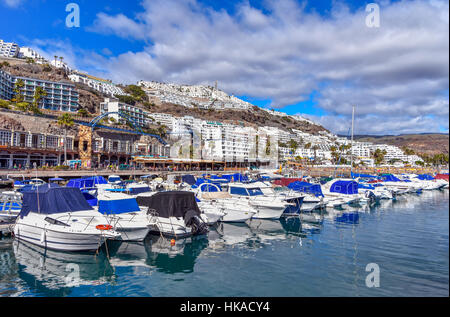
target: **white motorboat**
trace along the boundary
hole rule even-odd
[[[279,219],[283,213],[286,208],[289,204],[285,202],[279,197],[274,197],[264,196],[264,194],[259,187],[255,186],[251,183],[230,183],[228,187],[228,192],[233,198],[238,199],[242,201],[248,201],[250,205],[254,207],[258,212],[252,216],[252,218],[259,219]]]
[[[125,194],[109,192],[103,192],[98,194],[97,198],[98,200],[98,207],[95,207],[99,212],[107,217],[114,230],[120,233],[123,241],[143,241],[154,224],[150,222],[146,212],[140,209],[135,198]]]
[[[245,222],[250,219],[257,213],[257,210],[246,201],[236,200],[227,192],[223,192],[217,185],[209,183],[204,183],[199,185],[198,189],[196,191],[196,197],[202,201],[199,205],[200,209],[206,210],[208,205],[213,207],[222,214],[220,221],[225,222]]]
[[[0,223],[2,222],[6,223],[13,222],[17,217],[22,207],[22,194],[18,192],[12,191],[6,191],[0,193]]]
[[[169,191],[165,192],[158,192],[151,195],[138,195],[136,199],[140,207],[147,207],[147,213],[150,220],[155,225],[152,225],[151,231],[165,235],[178,237],[182,237],[205,234],[208,230],[207,225],[208,221],[206,216],[202,214],[198,206],[193,192],[181,191]]]
[[[101,215],[89,205],[79,189],[75,188],[60,187],[56,185],[50,185],[38,186],[34,191],[28,191],[23,193],[23,206],[14,226],[14,234],[15,238],[35,244],[45,248],[66,251],[92,251],[96,250],[108,239],[116,239],[120,238],[120,233],[116,232],[108,222],[107,218]]]
[[[369,199],[364,196],[358,193],[358,183],[353,180],[341,179],[335,179],[328,182],[322,186],[322,191],[325,197],[326,201],[328,197],[332,199],[326,203],[329,204],[333,204],[333,200],[337,198],[338,200],[335,204],[340,206],[342,202],[346,204],[361,203],[366,203]]]

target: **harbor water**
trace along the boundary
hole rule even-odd
[[[221,224],[211,230],[206,237],[178,239],[173,243],[164,237],[150,236],[142,243],[109,242],[97,254],[56,252],[4,237],[0,241],[0,296],[23,296],[27,297],[52,296],[284,296],[449,296],[449,189],[400,196],[397,200],[385,200],[372,207],[348,207],[344,210],[326,210],[321,223],[301,223],[297,217],[272,221],[255,220],[247,224]],[[379,285],[371,284],[371,276],[378,272]]]

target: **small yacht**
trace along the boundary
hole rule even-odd
[[[169,236],[182,237],[205,234],[209,231],[207,225],[208,221],[206,216],[202,214],[198,206],[193,192],[183,191],[166,191],[164,192],[157,192],[151,195],[138,195],[136,199],[140,207],[147,207],[146,211],[150,221],[154,224],[151,229],[152,232]]]
[[[21,210],[14,226],[14,234],[15,238],[35,244],[45,248],[64,251],[92,251],[96,250],[108,239],[116,239],[120,238],[120,233],[114,231],[107,218],[101,215],[89,205],[79,189],[75,188],[61,187],[55,184],[49,184],[42,186],[38,186],[35,190],[23,192],[23,202]]]
[[[358,183],[352,180],[340,179],[334,179],[322,185],[322,190],[326,200],[328,198],[341,200],[345,204],[362,203],[366,203],[369,199],[364,195],[360,195],[358,191]],[[333,203],[332,200],[328,203]]]
[[[248,201],[250,205],[255,208],[258,212],[251,218],[260,219],[279,219],[282,215],[289,203],[284,202],[280,197],[275,197],[265,196],[260,188],[251,183],[230,183],[228,187],[228,193],[236,200],[244,201]]]
[[[211,183],[201,183],[196,190],[196,196],[201,201],[199,204],[200,209],[204,210],[210,208],[207,206],[211,206],[217,210],[222,214],[220,221],[225,222],[245,222],[253,217],[258,211],[246,201],[237,201],[227,192],[223,192],[218,185]]]
[[[12,191],[6,191],[0,193],[0,222],[7,223],[14,221],[17,217],[22,207],[22,194],[18,192]]]
[[[146,212],[140,209],[135,198],[125,194],[109,192],[98,193],[97,199],[98,201],[98,206],[94,207],[99,212],[107,217],[109,222],[113,227],[113,229],[121,234],[121,239],[124,241],[143,241],[149,232],[152,224],[150,223]]]

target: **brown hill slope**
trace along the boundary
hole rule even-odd
[[[355,140],[366,142],[372,142],[378,144],[388,144],[397,146],[401,148],[408,148],[414,150],[416,153],[433,155],[442,153],[447,155],[449,152],[449,134],[406,134],[408,135],[388,136],[355,136]]]
[[[293,129],[297,129],[307,133],[316,134],[320,131],[328,131],[324,127],[304,121],[297,121],[290,118],[277,116],[270,114],[255,106],[252,109],[244,111],[240,110],[204,110],[196,108],[190,109],[179,105],[164,103],[162,104],[158,103],[151,105],[137,102],[136,104],[152,112],[161,113],[167,113],[179,117],[187,115],[206,120],[230,123],[256,127],[261,126],[270,126],[279,128],[286,131]],[[12,60],[8,59],[9,66],[3,66],[2,69],[16,76],[28,77],[54,81],[71,82],[64,71],[48,65],[29,64],[16,59]],[[99,105],[107,96],[91,88],[84,84],[75,83],[79,93],[80,107],[86,109],[92,114],[99,114]]]

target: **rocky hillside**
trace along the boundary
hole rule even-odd
[[[204,110],[196,108],[190,109],[183,106],[169,103],[153,103],[138,101],[135,103],[151,112],[166,113],[176,116],[180,116],[189,115],[206,120],[223,122],[237,124],[242,123],[253,127],[262,126],[272,126],[287,131],[291,129],[297,129],[312,134],[316,134],[320,131],[328,131],[321,126],[304,121],[298,121],[291,118],[277,116],[266,112],[255,106],[248,110]],[[64,70],[47,65],[30,64],[16,60],[12,61],[8,60],[9,65],[2,66],[2,69],[16,76],[38,78],[44,80],[67,82],[71,82]],[[79,92],[80,106],[92,114],[98,114],[100,104],[107,96],[81,83],[75,83]]]
[[[272,115],[255,106],[249,110],[205,110],[196,108],[192,109],[189,109],[183,106],[172,104],[164,103],[159,105],[155,104],[149,108],[150,111],[158,113],[167,113],[172,115],[182,117],[180,116],[188,115],[210,121],[217,121],[227,123],[237,124],[242,123],[248,126],[258,127],[259,126],[272,126],[287,131],[290,129],[297,129],[312,134],[316,134],[320,131],[328,131],[324,127],[304,121],[298,121],[287,117],[283,117]]]
[[[56,68],[50,65],[29,64],[25,62],[21,62],[20,60],[0,59],[0,62],[6,61],[9,65],[2,66],[2,70],[6,71],[15,76],[37,78],[37,79],[62,82],[73,83],[68,77],[68,76],[64,70]],[[103,101],[106,96],[84,84],[76,83],[79,93],[80,107],[85,109],[92,114],[98,112],[99,103]]]
[[[438,154],[449,154],[449,134],[405,134],[407,135],[389,136],[354,136],[355,140],[366,142],[370,142],[378,144],[386,144],[398,146],[398,147],[411,149],[420,154],[427,154],[431,155]]]

